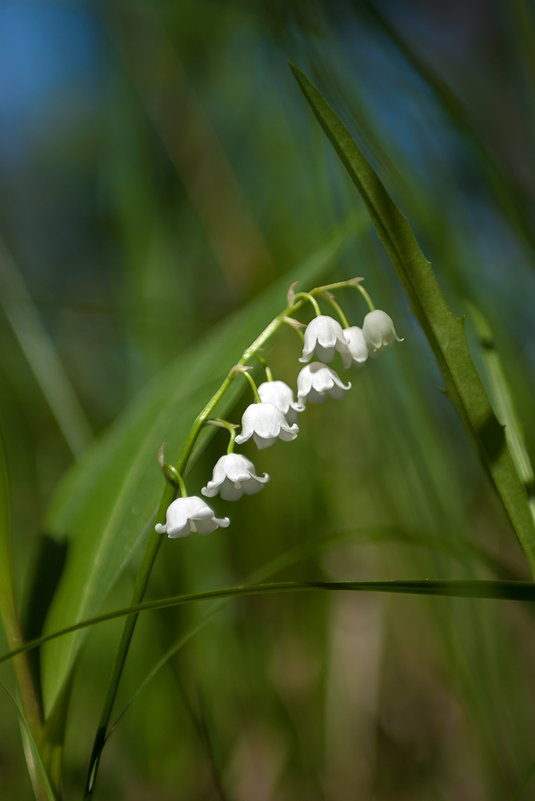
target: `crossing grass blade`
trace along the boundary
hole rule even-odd
[[[535,529],[524,487],[511,456],[504,432],[493,411],[479,376],[473,364],[466,341],[462,319],[457,318],[448,305],[440,289],[429,262],[424,256],[406,219],[390,197],[384,186],[342,122],[317,89],[297,67],[290,65],[296,79],[314,114],[336,151],[362,198],[374,225],[409,300],[411,308],[430,344],[445,382],[447,394],[457,411],[470,437],[482,464],[494,487],[529,562],[532,572],[535,573]]]
[[[516,410],[512,393],[488,322],[479,309],[470,303],[469,307],[470,315],[473,319],[490,380],[490,389],[498,416],[505,428],[505,434],[513,461],[524,486],[532,516],[535,521],[535,476],[519,418]]]
[[[9,660],[22,653],[54,641],[63,639],[75,632],[81,632],[93,626],[130,615],[176,607],[192,603],[242,597],[257,597],[267,595],[315,592],[344,592],[394,594],[419,596],[508,601],[535,603],[535,581],[465,580],[392,580],[350,581],[338,580],[334,581],[290,581],[228,587],[196,593],[177,595],[147,601],[86,619],[36,638],[0,656],[0,664]]]

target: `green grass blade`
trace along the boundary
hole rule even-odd
[[[500,210],[511,225],[524,239],[531,249],[535,252],[535,237],[529,213],[530,201],[524,188],[505,170],[475,129],[466,107],[460,99],[440,74],[426,58],[421,55],[398,33],[374,4],[366,0],[365,6],[368,12],[378,25],[383,33],[388,37],[435,94],[455,129],[460,133],[469,149],[474,161],[478,164]],[[528,26],[523,26],[523,34],[528,37]],[[517,5],[521,6],[524,0],[518,0]],[[515,6],[513,2],[511,9]]]
[[[54,790],[40,754],[39,749],[30,725],[21,706],[15,697],[4,683],[0,681],[0,686],[8,696],[18,711],[25,755],[35,796],[38,801],[58,801],[56,794]]]
[[[173,463],[182,449],[194,419],[248,344],[284,305],[288,286],[292,280],[313,281],[329,267],[350,235],[358,231],[359,222],[353,217],[339,226],[325,246],[248,306],[216,328],[207,338],[181,357],[150,385],[110,430],[107,436],[90,451],[65,479],[53,503],[48,519],[48,529],[57,535],[68,534],[71,544],[66,567],[47,622],[47,630],[51,631],[94,614],[118,576],[152,530],[152,519],[163,488],[163,480],[156,461],[158,448],[165,440],[167,458]],[[52,644],[44,650],[42,663],[45,710],[50,713],[68,681],[83,638],[78,635]],[[216,411],[223,415],[245,386],[236,381]],[[205,439],[213,433],[213,427],[208,428]]]
[[[181,606],[190,603],[233,598],[320,591],[327,592],[364,592],[473,599],[512,601],[535,603],[535,581],[463,580],[396,580],[340,581],[291,581],[229,587],[196,593],[177,595],[152,600],[92,617],[34,639],[0,656],[0,664],[13,658],[19,654],[99,624],[130,615]]]
[[[496,418],[470,356],[464,333],[463,321],[455,316],[444,298],[428,261],[421,251],[406,219],[392,200],[375,172],[354,141],[350,133],[316,88],[300,70],[291,65],[293,72],[318,121],[330,140],[361,196],[401,283],[409,299],[412,311],[420,324],[433,350],[446,385],[447,393],[466,427],[482,463],[492,482],[528,559],[531,569],[535,574],[535,528],[523,485],[517,473],[507,445],[503,428]]]
[[[280,554],[252,572],[242,583],[246,585],[264,582],[278,573],[348,542],[374,543],[381,545],[388,543],[401,543],[409,547],[419,547],[428,549],[437,547],[427,532],[416,532],[402,529],[381,527],[380,529],[347,531],[298,544]],[[227,598],[218,601],[208,610],[203,618],[191,628],[163,654],[142,681],[108,730],[106,741],[134,701],[162,668],[197,634],[210,622],[214,615],[225,607],[233,599]],[[496,570],[501,568],[489,556],[469,543],[462,551],[454,544],[444,540],[440,545],[445,552],[461,561],[465,560],[468,556]]]
[[[11,570],[12,563],[11,554],[10,532],[9,487],[2,439],[0,436],[0,617],[6,631],[8,642],[13,638],[12,629],[14,613],[14,603],[13,586]]]
[[[92,440],[92,432],[83,410],[59,358],[54,345],[43,325],[22,277],[13,259],[0,238],[0,303],[32,371],[67,443],[74,456],[78,456]]]
[[[11,543],[10,538],[11,534],[8,475],[2,438],[0,435],[0,620],[4,629],[8,646],[13,647],[17,646],[23,639],[16,607],[13,583]],[[25,710],[25,718],[35,734],[39,736],[41,729],[41,716],[36,690],[29,665],[26,656],[22,656],[14,662],[14,668],[17,685]]]
[[[528,501],[532,516],[535,522],[535,476],[529,454],[526,446],[521,424],[515,408],[514,402],[498,351],[495,344],[491,328],[482,313],[470,303],[469,307],[470,315],[474,322],[486,365],[490,381],[491,393],[494,400],[498,418],[505,427],[505,436],[515,465],[528,497]]]

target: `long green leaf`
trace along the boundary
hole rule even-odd
[[[406,546],[437,549],[437,544],[428,532],[419,532],[391,527],[381,527],[377,529],[352,530],[318,539],[308,540],[285,551],[252,572],[242,584],[248,585],[262,583],[279,572],[330,549],[340,546],[344,541],[374,543],[381,545],[394,542],[401,543]],[[191,628],[161,656],[142,681],[109,729],[107,739],[133,702],[141,693],[145,687],[168,662],[179,651],[201,630],[205,627],[216,613],[222,610],[233,598],[222,598],[212,605],[203,618]],[[438,547],[455,558],[464,559],[469,555],[492,568],[497,567],[495,561],[479,549],[467,542],[461,551],[456,543],[445,540]]]
[[[52,341],[43,324],[22,276],[13,258],[0,237],[0,303],[18,341],[24,355],[69,447],[74,455],[78,456],[91,440],[91,429],[81,405],[71,384]]]
[[[421,251],[406,219],[389,196],[381,181],[358,147],[348,130],[317,89],[299,69],[290,65],[304,95],[324,131],[330,140],[364,201],[374,225],[410,302],[411,308],[426,335],[435,355],[446,385],[447,394],[458,412],[470,436],[482,463],[492,482],[529,561],[531,568],[535,574],[535,527],[530,512],[525,491],[510,455],[503,429],[495,416],[477,372],[472,362],[464,334],[463,321],[455,316],[444,298],[428,261]]]
[[[10,536],[9,497],[9,491],[7,471],[2,437],[0,435],[0,619],[4,626],[9,643],[13,637],[12,630],[14,613],[15,609],[14,605],[13,584],[11,572],[12,566]]]
[[[36,799],[44,801],[58,801],[45,766],[42,760],[36,740],[31,727],[18,700],[4,683],[0,681],[0,686],[8,696],[18,711],[26,760],[29,767],[30,776]]]
[[[264,595],[318,591],[337,592],[370,592],[488,600],[502,600],[535,603],[535,581],[459,580],[374,580],[372,581],[317,581],[297,582],[291,581],[229,587],[196,593],[178,595],[152,600],[92,617],[78,622],[29,641],[23,645],[0,656],[0,664],[13,658],[19,654],[59,639],[64,639],[74,632],[78,632],[98,624],[133,614],[175,607],[190,603],[238,597],[255,597]]]
[[[366,0],[365,7],[384,33],[399,50],[415,70],[418,75],[433,91],[450,120],[453,128],[459,131],[470,151],[472,158],[477,164],[499,208],[512,227],[519,232],[531,249],[535,252],[535,237],[531,218],[529,213],[530,201],[526,192],[519,182],[514,180],[510,170],[505,170],[478,133],[464,104],[432,64],[411,45],[388,21],[375,4]],[[513,15],[523,19],[519,26],[524,36],[526,47],[516,47],[517,53],[531,55],[528,44],[532,44],[532,32],[533,22],[528,8],[521,8],[524,0],[516,0],[507,7]],[[531,90],[528,97],[532,100]]]
[[[473,304],[469,304],[469,310],[478,335],[490,381],[490,391],[494,401],[498,417],[505,427],[505,434],[512,457],[527,494],[529,506],[533,518],[535,521],[535,476],[519,418],[517,413],[509,384],[494,340],[492,331],[485,317]]]
[[[165,440],[167,459],[175,462],[196,416],[219,385],[230,368],[262,328],[284,305],[288,285],[292,280],[313,281],[329,267],[350,235],[358,231],[358,220],[353,217],[337,229],[326,246],[308,259],[287,278],[282,279],[247,307],[220,325],[203,341],[178,359],[147,388],[104,437],[70,472],[59,489],[48,516],[48,528],[53,534],[69,536],[70,548],[66,568],[47,621],[47,631],[55,630],[94,614],[116,579],[151,531],[154,513],[163,488],[163,480],[156,461],[159,446]],[[79,634],[54,643],[44,649],[42,663],[45,710],[50,713],[68,681],[84,635]],[[216,412],[222,416],[246,385],[236,380]]]

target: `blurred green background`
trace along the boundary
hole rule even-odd
[[[233,518],[230,529],[202,538],[166,542],[150,583],[150,597],[217,588],[261,575],[284,579],[528,578],[524,557],[442,387],[438,369],[351,183],[308,109],[286,63],[288,59],[306,71],[344,119],[409,220],[453,310],[463,315],[470,301],[485,315],[493,331],[531,452],[533,448],[535,241],[532,216],[535,49],[533,6],[526,0],[483,2],[218,1],[18,2],[0,4],[0,425],[10,476],[15,578],[20,609],[33,636],[55,581],[61,542],[38,559],[47,530],[42,522],[62,475],[95,437],[101,438],[142,390],[224,318],[245,307],[281,276],[289,286],[299,264],[320,251],[347,217],[355,213],[355,230],[319,283],[362,275],[377,306],[389,311],[405,341],[350,376],[354,387],[344,400],[306,410],[297,442],[246,454],[273,478],[261,495],[214,507]],[[535,659],[532,610],[509,602],[340,595],[330,593],[244,599],[224,604],[136,694],[164,653],[205,619],[209,606],[200,604],[141,616],[119,696],[116,715],[135,697],[105,748],[95,799],[265,801],[273,799],[524,801],[535,794]],[[81,798],[90,749],[121,626],[116,621],[93,629],[79,662],[67,731],[64,798]],[[0,701],[0,798],[31,798],[13,704],[5,694]],[[275,374],[294,384],[300,345],[291,331],[281,333],[267,354]],[[218,431],[188,475],[189,492],[200,491],[227,442]],[[138,562],[134,558],[102,604],[107,610],[128,604]],[[337,296],[354,324],[366,313],[356,293]],[[486,369],[469,319],[466,331],[484,381]],[[239,422],[247,389],[228,418]],[[12,687],[10,666],[2,665],[0,679]]]

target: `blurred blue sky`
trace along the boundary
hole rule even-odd
[[[3,2],[0,6],[0,139],[3,161],[20,157],[39,126],[61,106],[63,112],[66,101],[75,114],[80,104],[86,106],[94,101],[102,74],[103,63],[102,38],[98,22],[89,8],[81,3],[16,2]]]

